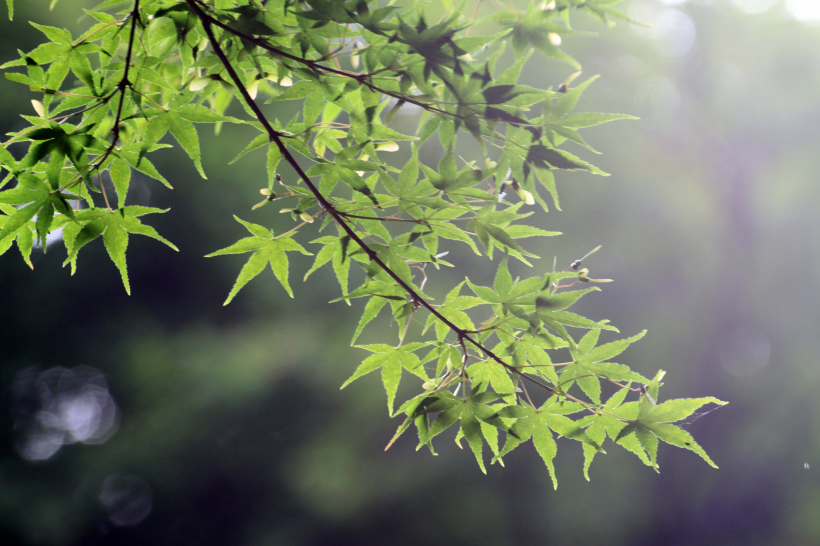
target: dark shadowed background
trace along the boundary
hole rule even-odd
[[[225,166],[253,135],[240,128],[226,127],[217,139],[209,126],[201,126],[206,181],[178,149],[158,151],[155,162],[176,189],[137,177],[131,191],[136,203],[172,209],[149,222],[180,248],[179,254],[145,237],[132,237],[128,255],[133,295],[128,298],[100,240],[84,249],[75,276],[61,266],[66,253],[60,240],[33,255],[35,271],[29,270],[13,247],[0,260],[0,543],[34,545],[493,545],[751,545],[820,543],[820,253],[820,3],[816,0],[635,0],[625,6],[631,15],[656,25],[653,31],[621,24],[611,29],[577,19],[580,27],[601,31],[598,39],[566,39],[566,49],[584,64],[584,76],[602,75],[581,101],[580,111],[623,112],[642,117],[585,131],[586,139],[605,155],[572,149],[613,175],[607,179],[578,173],[558,174],[563,212],[536,213],[536,225],[569,234],[528,246],[542,257],[531,272],[519,267],[513,274],[538,274],[578,258],[600,243],[604,248],[585,263],[595,276],[617,280],[583,302],[583,315],[612,321],[627,336],[648,328],[650,333],[623,356],[644,376],[667,370],[662,398],[716,396],[731,403],[686,425],[720,467],[715,471],[691,452],[661,446],[660,475],[611,443],[583,480],[581,445],[561,439],[556,464],[560,488],[554,492],[546,469],[531,446],[520,449],[482,475],[471,454],[458,449],[448,434],[438,442],[439,457],[416,448],[410,433],[385,453],[383,449],[399,422],[387,417],[384,392],[375,374],[338,391],[366,353],[348,345],[363,303],[326,303],[338,295],[338,285],[327,270],[301,284],[310,259],[293,259],[291,273],[296,299],[292,301],[268,271],[248,285],[229,307],[221,307],[244,258],[202,258],[244,235],[232,215],[281,229],[293,223],[273,205],[251,212],[265,181],[263,153]],[[78,29],[78,10],[94,2],[63,0],[50,12],[46,0],[18,0],[15,22],[0,21],[0,63],[36,46],[42,37],[26,20]],[[3,133],[23,127],[19,113],[33,113],[28,88],[2,79],[0,125]],[[521,82],[544,87],[561,83],[572,70],[535,54]],[[496,266],[459,250],[450,256],[476,280],[489,280]],[[464,271],[431,275],[431,292],[442,295]],[[386,317],[362,336],[365,343],[396,335]],[[419,113],[407,109],[393,122],[402,130],[414,129]],[[465,157],[481,153],[469,136],[458,145]],[[421,154],[434,165],[440,153],[432,139]],[[273,114],[288,120],[295,105],[284,104]],[[299,239],[309,247],[316,231],[306,228]],[[403,144],[396,165],[410,154]]]

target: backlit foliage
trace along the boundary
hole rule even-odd
[[[360,346],[370,353],[342,386],[378,369],[387,393],[388,412],[402,419],[393,441],[413,425],[422,448],[451,426],[475,455],[482,470],[530,439],[555,482],[556,435],[580,442],[586,456],[584,472],[608,439],[656,469],[659,440],[689,449],[713,463],[687,432],[675,425],[715,398],[671,400],[657,404],[663,371],[650,380],[614,360],[644,333],[599,345],[601,330],[618,331],[608,321],[585,318],[569,310],[581,297],[600,288],[580,260],[525,279],[511,277],[509,260],[532,264],[524,239],[559,235],[526,224],[529,215],[559,207],[555,173],[573,169],[606,174],[562,147],[567,141],[592,150],[578,130],[630,116],[576,111],[580,97],[595,78],[570,78],[557,88],[538,88],[516,83],[532,55],[545,55],[579,69],[578,62],[561,49],[562,38],[576,34],[570,23],[578,12],[607,23],[625,16],[613,6],[618,0],[560,0],[522,5],[481,0],[492,6],[491,15],[479,19],[477,2],[412,2],[405,8],[374,0],[134,0],[107,0],[85,14],[90,26],[81,36],[33,23],[47,41],[3,66],[7,77],[43,95],[33,103],[36,115],[23,115],[31,125],[11,135],[0,150],[0,161],[7,173],[0,185],[0,253],[16,245],[29,266],[32,248],[60,229],[72,272],[82,248],[100,238],[130,294],[126,255],[130,234],[145,235],[176,248],[141,219],[164,210],[128,204],[129,182],[134,169],[170,187],[149,156],[175,140],[205,177],[196,124],[239,124],[246,128],[248,144],[236,159],[260,147],[267,153],[268,182],[255,209],[278,200],[295,221],[293,229],[280,233],[251,221],[250,210],[236,218],[250,235],[209,256],[243,253],[249,255],[225,303],[268,267],[290,296],[289,252],[316,256],[305,280],[319,267],[332,267],[341,286],[340,300],[367,300],[352,341],[377,317],[398,322],[398,342]],[[429,272],[452,265],[443,258],[458,243],[498,263],[493,286],[481,286],[466,278],[439,301],[424,292]],[[418,132],[409,136],[390,127],[402,107],[421,112]],[[266,114],[261,105],[274,101],[299,101],[302,110],[287,121]],[[419,161],[419,146],[437,136],[444,150],[437,166]],[[482,158],[463,158],[454,150],[458,137],[474,139],[481,144]],[[398,404],[395,399],[402,375],[417,382],[420,394]],[[385,162],[386,153],[409,148],[411,157],[400,169]],[[362,285],[351,288],[350,280],[364,277]],[[281,177],[285,164],[296,173]],[[351,266],[365,274],[349,276]],[[102,174],[112,182],[106,192]]]

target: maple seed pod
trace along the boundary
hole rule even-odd
[[[32,100],[31,102],[33,107],[35,111],[38,115],[39,117],[44,118],[45,116],[45,110],[43,105],[40,101],[36,100]]]
[[[200,78],[195,78],[190,82],[188,87],[190,91],[198,91],[203,89],[213,81],[215,81],[210,77],[204,77]]]
[[[272,200],[269,198],[266,199],[258,203],[252,207],[252,210],[255,210],[269,203]]]
[[[276,195],[270,189],[266,188],[263,188],[259,190],[260,194],[267,196],[271,196]]]
[[[376,144],[375,148],[377,151],[392,152],[398,151],[399,147],[397,143],[393,141],[387,141]]]
[[[497,162],[494,161],[489,159],[490,158],[485,158],[485,164],[488,169],[495,169],[497,166]]]
[[[255,79],[249,86],[248,84],[247,90],[249,95],[252,99],[256,99],[258,92],[258,88],[260,83],[260,79]]]
[[[534,205],[535,201],[533,195],[528,191],[520,187],[519,183],[514,179],[512,179],[511,185],[523,202],[528,205]]]
[[[582,71],[578,71],[567,77],[567,79],[558,87],[557,92],[562,93],[568,93],[568,87],[576,78],[582,74]]]
[[[289,76],[285,76],[280,79],[277,73],[268,73],[264,78],[275,83],[282,87],[289,87],[293,85],[293,81]]]
[[[313,217],[309,214],[305,212],[299,212],[299,217],[304,221],[308,223],[313,223],[314,221]]]
[[[358,42],[354,40],[350,57],[351,64],[354,69],[358,69],[360,62],[360,56],[358,55],[358,51],[359,47]]]

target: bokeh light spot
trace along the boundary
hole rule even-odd
[[[106,380],[98,370],[84,365],[71,369],[57,367],[41,371],[36,367],[29,367],[17,373],[12,386],[16,418],[15,427],[20,433],[16,446],[20,455],[27,460],[40,461],[48,459],[55,455],[63,445],[80,442],[88,444],[104,443],[116,432],[118,420],[117,406],[109,392]]]
[[[718,351],[719,360],[722,367],[731,374],[740,377],[750,376],[758,372],[769,363],[771,348],[768,338],[764,333],[756,329],[747,327],[740,327],[731,332],[724,340],[723,344]]]
[[[797,19],[803,21],[820,21],[820,0],[786,0],[786,9]]]
[[[683,56],[691,49],[695,42],[695,26],[691,19],[686,15],[678,10],[668,9],[660,13],[654,23],[654,37],[658,42],[661,54],[665,56],[674,57]]]
[[[683,56],[691,50],[696,41],[696,31],[694,23],[690,17],[681,11],[674,9],[665,8],[662,4],[644,1],[633,1],[629,7],[629,15],[635,19],[650,24],[652,28],[633,25],[632,30],[645,39],[655,42],[657,50],[662,56],[675,57]]]
[[[106,510],[110,521],[116,526],[134,526],[141,522],[150,514],[153,503],[153,493],[149,484],[144,480],[136,476],[132,476],[115,474],[108,477],[101,486],[100,501]]]
[[[635,98],[636,103],[644,110],[648,110],[656,121],[665,124],[671,121],[675,116],[680,106],[681,100],[680,92],[675,84],[667,78],[659,76],[653,76],[644,81],[637,90]]]
[[[750,14],[756,14],[766,12],[775,4],[776,0],[731,0],[732,4],[738,8]],[[814,0],[808,0],[813,2]]]

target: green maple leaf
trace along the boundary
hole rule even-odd
[[[437,308],[437,311],[451,322],[458,327],[468,331],[476,329],[470,318],[464,310],[485,303],[478,298],[469,296],[459,296],[460,290],[465,283],[463,281],[450,291],[445,298],[444,303]],[[423,334],[430,326],[435,325],[436,336],[439,341],[443,341],[446,336],[450,331],[449,327],[435,316],[431,314],[428,317],[424,327]]]
[[[615,442],[619,434],[627,424],[612,413],[620,407],[629,391],[627,387],[619,390],[609,398],[602,408],[604,411],[586,417],[578,421],[578,425],[586,428],[587,436],[597,444],[602,445],[608,435]],[[635,435],[619,439],[618,444],[637,455],[645,464],[652,466],[649,459]],[[589,445],[584,445],[584,477],[589,480],[588,471],[592,461],[598,450]]]
[[[126,291],[130,296],[130,284],[127,272],[125,253],[129,242],[129,233],[144,235],[155,239],[178,251],[177,247],[157,233],[153,227],[142,224],[138,217],[152,213],[163,213],[167,210],[138,206],[131,206],[114,210],[96,209],[87,209],[77,214],[77,223],[67,225],[64,231],[64,239],[68,252],[68,256],[63,265],[71,264],[72,276],[76,270],[76,262],[79,250],[93,240],[101,236],[109,256],[120,272]]]
[[[319,243],[324,245],[322,249],[317,253],[314,263],[305,275],[303,280],[307,281],[308,277],[315,271],[328,262],[332,262],[332,266],[344,294],[348,294],[348,282],[350,262],[349,250],[350,236],[340,237],[326,236],[315,240],[311,243]]]
[[[628,423],[618,435],[618,441],[627,438],[634,434],[641,445],[645,449],[654,468],[658,471],[657,456],[657,448],[660,441],[693,451],[699,455],[712,467],[718,468],[702,448],[692,437],[688,432],[672,424],[688,417],[704,405],[711,403],[719,405],[724,405],[728,403],[712,397],[693,399],[680,399],[670,400],[659,405],[652,405],[645,396],[641,401],[630,403],[638,406],[638,414],[634,421]]]
[[[431,442],[433,438],[460,420],[459,434],[456,439],[465,438],[474,454],[482,471],[487,474],[482,454],[483,440],[488,432],[490,443],[497,438],[497,429],[508,431],[509,427],[500,414],[498,407],[488,405],[501,398],[504,394],[483,391],[481,383],[473,383],[472,392],[465,398],[459,398],[449,393],[441,393],[428,399],[436,401],[426,405],[422,403],[417,404],[413,412],[408,412],[409,418],[416,417],[416,423],[419,427],[420,439],[419,447],[426,444],[432,448]],[[427,423],[427,413],[440,412],[428,427]],[[401,427],[396,436],[402,432]]]
[[[475,285],[467,279],[468,285],[479,298],[488,303],[501,304],[499,311],[509,311],[515,314],[521,314],[520,305],[532,305],[535,299],[534,295],[541,292],[551,282],[556,282],[562,278],[578,276],[574,273],[561,273],[546,277],[533,277],[523,280],[513,280],[508,269],[508,255],[505,254],[499,265],[494,281],[493,288]]]
[[[188,97],[184,93],[174,101],[168,110],[153,110],[146,112],[153,116],[145,128],[144,139],[139,155],[141,162],[143,157],[169,131],[191,159],[202,178],[207,178],[202,167],[199,139],[194,123],[218,123],[222,122],[243,123],[240,119],[219,115],[203,106],[194,104],[183,104]]]
[[[19,251],[26,264],[32,269],[34,268],[31,259],[31,253],[34,243],[34,222],[29,221],[23,223],[23,225],[15,229],[13,225],[11,229],[4,231],[9,235],[4,235],[0,243],[0,255],[4,254],[16,240]],[[14,215],[18,214],[18,209],[11,205],[0,203],[0,210],[6,215],[0,215],[0,233],[4,233],[1,229],[5,227]]]
[[[582,339],[575,348],[570,347],[570,351],[574,361],[565,367],[559,377],[559,386],[566,391],[575,381],[594,403],[599,404],[601,395],[600,378],[604,378],[614,381],[635,381],[643,384],[651,382],[647,378],[630,370],[628,366],[607,361],[623,352],[629,345],[639,340],[645,335],[646,331],[632,337],[595,347],[601,330],[591,330]]]
[[[297,251],[307,255],[313,255],[291,238],[292,233],[279,238],[275,237],[273,231],[259,225],[246,222],[235,216],[233,217],[250,232],[252,236],[241,239],[232,245],[207,255],[206,257],[253,252],[251,256],[241,270],[235,283],[223,305],[227,305],[248,282],[262,272],[269,263],[273,272],[292,299],[293,293],[288,281],[289,262],[286,252],[291,251]]]
[[[44,240],[49,230],[55,211],[73,218],[73,212],[64,199],[72,197],[53,190],[44,180],[36,176],[22,173],[17,176],[19,182],[18,186],[12,189],[0,192],[0,204],[13,205],[24,205],[11,214],[0,230],[0,242],[18,232],[18,230],[37,215],[36,230],[40,239]]]
[[[579,424],[565,416],[585,409],[582,405],[570,402],[563,402],[557,397],[551,397],[540,407],[536,409],[530,406],[509,406],[497,412],[503,418],[513,418],[517,419],[511,427],[504,446],[500,453],[494,460],[498,460],[524,442],[532,438],[535,448],[546,464],[555,488],[557,489],[557,480],[554,467],[553,460],[557,453],[557,447],[552,432],[571,439],[579,441],[597,451],[603,451],[599,443],[590,438]]]
[[[363,361],[355,371],[352,376],[345,381],[339,389],[342,389],[357,379],[378,369],[382,369],[382,379],[388,398],[388,408],[392,416],[393,410],[393,404],[400,380],[402,368],[416,375],[425,381],[430,381],[418,357],[412,352],[415,350],[426,345],[426,343],[411,343],[398,347],[382,344],[358,346],[375,353]]]
[[[689,433],[672,423],[686,419],[703,406],[710,403],[720,406],[728,403],[713,397],[690,399],[674,399],[656,405],[647,397],[643,397],[637,402],[622,403],[628,391],[624,388],[611,397],[599,414],[587,417],[579,421],[579,425],[587,427],[587,434],[596,441],[603,441],[605,433],[619,445],[636,454],[644,463],[658,471],[657,451],[660,441],[691,450],[701,456],[711,467],[718,468],[715,464],[695,441]],[[660,381],[665,372],[660,371],[649,384],[648,391],[652,397],[657,398]],[[585,475],[594,454],[585,450]]]
[[[384,306],[388,304],[391,300],[395,301],[405,302],[406,301],[404,292],[398,287],[394,285],[387,285],[384,283],[371,282],[371,285],[378,284],[385,287],[378,294],[371,297],[366,305],[362,315],[352,338],[351,345],[353,345],[366,325],[375,319]]]

